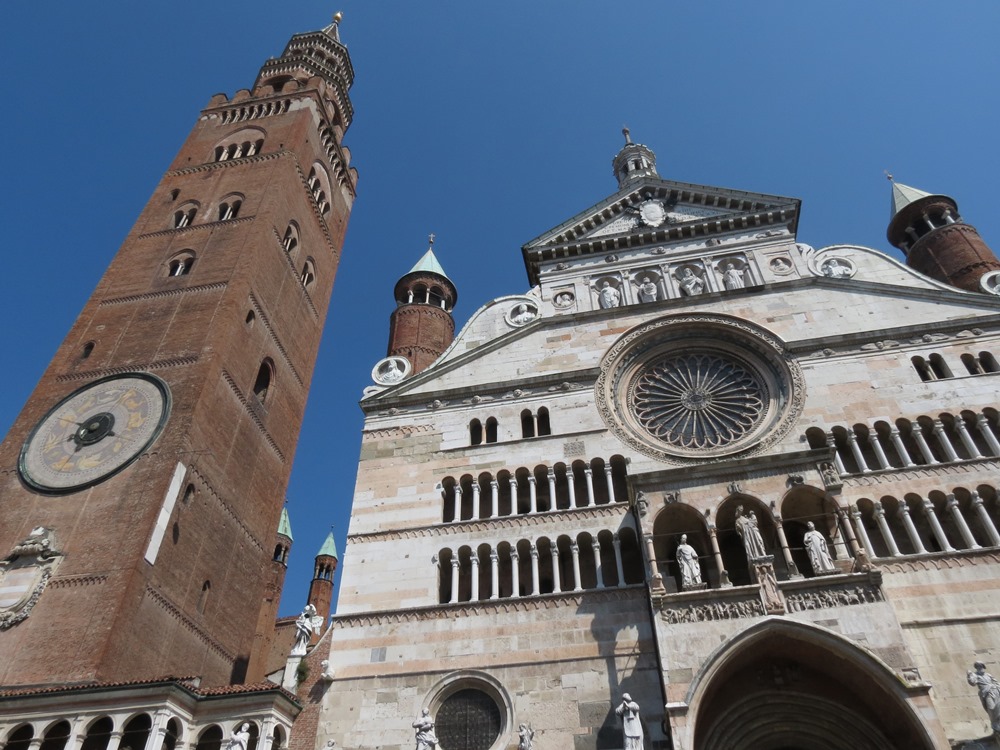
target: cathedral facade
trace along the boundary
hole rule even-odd
[[[815,249],[797,242],[798,200],[663,180],[651,149],[631,141],[612,160],[619,190],[523,246],[530,291],[494,299],[477,309],[453,339],[446,322],[458,293],[431,249],[398,284],[389,347],[361,403],[366,419],[337,615],[318,656],[330,664],[307,701],[318,731],[315,746],[419,748],[435,737],[443,748],[663,748],[709,750],[944,748],[974,741],[991,732],[968,670],[992,659],[1000,620],[997,385],[1000,264],[949,198],[893,183],[889,239],[907,255],[905,265],[871,248],[844,244]]]

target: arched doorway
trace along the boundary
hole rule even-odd
[[[785,620],[767,620],[743,633],[713,657],[692,686],[692,708],[695,714],[694,750],[843,750],[933,750],[934,744],[907,702],[901,683],[884,664],[845,639],[818,628]]]

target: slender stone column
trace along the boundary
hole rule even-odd
[[[553,577],[553,593],[559,593],[562,591],[561,578],[559,566],[559,558],[558,547],[556,543],[552,543],[550,548]]]
[[[976,511],[980,519],[981,524],[986,531],[991,540],[992,546],[1000,546],[1000,535],[993,521],[985,508],[984,501],[976,491],[972,491],[970,495],[972,504]]]
[[[475,520],[481,518],[481,487],[478,480],[474,479],[472,485],[473,496],[472,519]]]
[[[924,458],[928,464],[937,464],[939,463],[933,454],[927,441],[920,423],[914,420],[911,423],[912,434],[917,443],[920,450]]]
[[[572,555],[572,560],[575,579],[574,591],[578,591],[582,590],[579,550],[578,544],[575,540],[570,542],[570,548]]]
[[[838,508],[836,511],[838,522],[843,534],[846,536],[849,549],[849,556],[856,557],[859,550],[859,546],[851,523],[848,514],[845,510]]]
[[[497,549],[492,549],[490,553],[491,569],[491,592],[490,599],[494,600],[499,598],[499,558]]]
[[[949,461],[958,461],[959,459],[940,419],[933,420],[933,431],[940,445],[944,451]]]
[[[915,465],[904,444],[900,433],[897,427],[893,426],[890,430],[890,437],[898,454],[903,461],[905,467],[911,467]]]
[[[880,465],[881,469],[885,470],[893,468],[890,463],[875,430],[870,430],[868,437],[868,441],[874,452]]]
[[[520,585],[519,574],[520,576],[519,565],[519,552],[512,544],[510,554],[512,569],[512,598],[517,598],[520,596],[519,591]]]
[[[575,491],[575,474],[572,465],[566,466],[566,478],[568,487],[569,507],[570,509],[574,509],[577,507]]]
[[[537,506],[537,491],[536,480],[533,475],[529,475],[527,479],[529,486],[529,495],[530,501],[529,514],[537,514],[538,511]]]
[[[547,510],[552,511],[557,510],[558,506],[556,491],[556,477],[554,468],[550,467],[548,470],[547,475],[549,491],[549,500],[550,506]]]
[[[538,562],[539,553],[536,545],[532,541],[530,548],[532,579],[532,594],[537,596],[540,592],[539,573],[539,560]]]
[[[991,451],[994,456],[1000,456],[1000,442],[994,434],[989,424],[987,417],[983,414],[976,415],[976,424],[979,431],[989,446]]]
[[[586,505],[591,506],[595,505],[593,481],[593,472],[591,467],[588,464],[584,469],[586,481],[587,495],[587,501]]]
[[[652,589],[664,590],[662,575],[660,573],[655,554],[655,550],[652,533],[648,533],[643,535],[649,562],[651,585]]]
[[[490,518],[495,518],[498,516],[499,508],[499,482],[494,478],[490,480],[491,492],[491,509]]]
[[[478,555],[474,549],[471,554],[471,601],[477,601],[479,598],[479,562]]]
[[[834,462],[839,474],[842,475],[848,474],[846,470],[839,452],[836,446],[836,440],[834,435],[832,432],[826,434],[826,444],[828,448],[832,449]]]
[[[870,473],[871,469],[867,466],[858,442],[857,437],[852,428],[847,431],[847,438],[849,446],[861,472],[864,473]]]
[[[922,505],[925,514],[930,524],[934,534],[942,551],[949,552],[954,551],[945,534],[939,520],[936,515],[932,501],[927,498],[923,498]]]
[[[903,521],[906,531],[917,554],[923,554],[927,551],[920,538],[909,510],[908,504],[904,500],[900,502],[898,514],[899,518]]]
[[[453,521],[458,522],[462,520],[462,500],[463,492],[460,485],[456,483],[454,487],[454,510]]]
[[[969,549],[979,549],[982,547],[976,541],[966,520],[962,514],[958,501],[954,494],[948,494],[947,497],[946,507],[950,512],[961,534]]]
[[[121,740],[124,733],[121,729],[117,731],[112,731],[110,735],[108,743],[106,747],[109,748],[118,748],[118,750],[122,750],[121,745]]]
[[[601,589],[605,587],[605,584],[603,578],[603,571],[601,554],[600,543],[596,537],[592,539],[592,544],[595,560],[596,574],[597,588]]]
[[[621,542],[618,534],[613,534],[613,544],[615,555],[616,565],[618,577],[618,587],[623,587],[625,586],[623,566],[621,552]]]
[[[717,528],[714,523],[709,523],[708,526],[710,544],[719,575],[720,579],[720,585],[725,585],[724,580],[728,577],[726,572],[717,538]]]
[[[70,736],[63,750],[81,750],[84,741],[86,737],[85,728],[85,723],[89,718],[85,716],[77,716],[72,722]],[[190,745],[193,750],[197,743],[196,739],[193,739]]]
[[[787,541],[780,515],[773,514],[779,541],[790,578],[797,578],[801,577],[793,560],[791,554]]]
[[[875,559],[877,556],[874,550],[866,528],[863,522],[863,518],[860,510],[852,506],[850,513],[859,536],[866,551],[870,558]]]
[[[509,479],[509,483],[511,499],[511,515],[516,515],[519,513],[518,500],[518,486],[516,477],[512,474]]]
[[[136,750],[161,750],[167,731],[167,724],[171,718],[168,712],[160,710],[155,712],[150,730],[144,747]],[[33,739],[28,750],[37,750],[44,736],[40,735]]]
[[[605,472],[609,503],[613,504],[617,501],[615,495],[612,474],[612,468],[610,465],[606,465],[604,470]]]
[[[272,750],[274,743],[274,731],[275,723],[274,719],[269,717],[262,720],[260,732],[260,739],[257,746],[258,750]]]
[[[970,457],[974,459],[983,457],[981,453],[972,438],[965,422],[959,415],[955,419],[955,427],[958,434]]]
[[[452,570],[451,591],[450,603],[454,603],[458,602],[459,590],[460,563],[458,557],[454,556],[451,561]]]
[[[880,502],[876,501],[874,505],[876,520],[883,536],[885,542],[892,556],[900,556],[901,554],[885,517],[885,512],[883,507]]]

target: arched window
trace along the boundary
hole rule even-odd
[[[223,739],[223,730],[217,725],[213,725],[203,730],[197,739],[196,750],[220,750]]]
[[[966,353],[961,355],[961,359],[969,374],[974,375],[984,374],[984,371],[978,358],[972,354]]]
[[[238,198],[230,198],[220,204],[219,209],[219,221],[225,221],[237,218],[242,204],[242,200]]]
[[[188,484],[185,490],[184,494],[182,498],[182,503],[186,505],[190,503],[194,498],[196,494],[196,490],[193,484]]]
[[[25,724],[8,734],[6,742],[4,746],[5,750],[29,750],[34,732],[31,724]]]
[[[953,377],[952,372],[943,358],[940,354],[935,353],[930,355],[929,360],[929,364],[931,369],[938,379],[944,379]]]
[[[310,192],[316,202],[322,216],[326,217],[330,210],[330,205],[329,201],[332,194],[330,185],[330,181],[325,169],[318,162],[311,168],[307,182]]]
[[[190,272],[195,261],[195,257],[192,251],[187,250],[176,255],[168,261],[167,268],[168,276],[175,277],[186,275]]]
[[[135,750],[139,750],[146,747],[152,725],[151,717],[147,714],[143,713],[136,716],[129,720],[125,726],[119,744],[120,749],[131,748]]]
[[[483,426],[479,419],[473,419],[470,424],[470,444],[474,446],[482,444],[483,440]]]
[[[259,153],[262,149],[264,141],[264,131],[255,127],[249,127],[238,131],[229,135],[213,149],[214,161],[224,161],[237,158],[253,156]]]
[[[81,353],[81,359],[86,359],[90,357],[93,351],[95,346],[95,342],[91,341],[85,344]]]
[[[197,205],[193,204],[185,204],[176,210],[173,215],[173,228],[177,229],[186,227],[192,225],[197,212]]]
[[[983,351],[979,353],[979,362],[982,369],[985,373],[995,373],[1000,372],[1000,365],[992,353]]]
[[[113,720],[109,717],[105,716],[93,722],[88,728],[80,750],[106,750],[109,744],[114,726]]]
[[[282,245],[286,251],[290,253],[298,247],[299,243],[299,234],[297,225],[293,222],[289,222],[282,240]]]
[[[39,750],[64,750],[69,740],[71,729],[69,722],[64,720],[53,725],[46,731]]]
[[[544,407],[540,407],[537,413],[537,432],[538,436],[544,436],[551,435],[551,429],[548,410]]]
[[[315,268],[312,259],[307,259],[304,264],[300,277],[301,285],[308,290],[311,289],[316,278],[315,273]]]
[[[491,417],[487,420],[485,428],[485,443],[496,443],[498,440],[498,423],[496,419]]]
[[[209,598],[211,588],[211,584],[210,580],[205,580],[203,584],[197,605],[197,611],[202,614],[204,614]]]
[[[258,401],[262,404],[266,403],[269,395],[273,374],[273,362],[269,359],[265,359],[261,364],[256,377],[253,388],[253,392]]]
[[[934,373],[924,358],[920,356],[912,356],[911,361],[914,368],[920,377],[922,381],[927,382],[937,379]]]
[[[533,415],[530,410],[526,409],[522,411],[520,416],[521,422],[522,438],[531,438],[535,437],[535,428]]]

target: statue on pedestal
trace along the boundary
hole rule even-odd
[[[676,559],[681,575],[682,589],[688,589],[703,583],[697,551],[691,545],[687,544],[687,534],[682,534],[679,545],[676,550]]]
[[[622,702],[616,709],[616,715],[622,719],[624,736],[623,750],[643,750],[643,732],[639,716],[639,706],[631,698],[630,694],[626,693],[622,697]]]
[[[225,750],[248,750],[249,740],[250,740],[249,723],[243,722],[238,730],[234,730],[227,743]]]
[[[735,523],[735,528],[743,543],[748,561],[753,561],[767,556],[768,554],[765,548],[756,517],[752,511],[741,505],[737,508],[737,515]]]
[[[438,739],[434,731],[435,725],[428,708],[424,708],[420,716],[412,723],[412,727],[416,730],[415,734],[416,744],[416,750],[433,750],[438,743]]]
[[[289,656],[305,656],[309,643],[313,634],[322,626],[324,618],[318,616],[315,606],[310,603],[304,609],[295,622],[296,634],[296,639]]]
[[[518,730],[518,750],[532,750],[532,744],[534,735],[534,731],[529,724],[521,723]]]
[[[985,665],[981,662],[975,662],[974,667],[975,672],[971,670],[967,672],[967,679],[969,684],[977,687],[982,705],[989,717],[992,730],[996,734],[1000,733],[1000,683],[985,670]]]
[[[811,521],[807,523],[807,531],[802,539],[810,561],[811,566],[815,575],[823,575],[837,571],[829,552],[826,540],[815,528],[815,524]]]

